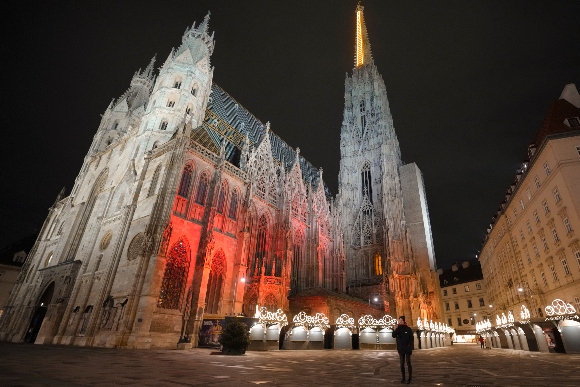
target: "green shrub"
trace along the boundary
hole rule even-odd
[[[222,346],[222,352],[227,355],[243,355],[250,343],[248,328],[245,324],[235,320],[233,320],[224,327],[219,341]]]

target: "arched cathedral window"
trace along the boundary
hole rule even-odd
[[[361,132],[365,133],[364,132],[364,131],[366,124],[366,109],[365,102],[366,101],[362,100],[360,102],[360,107],[361,125]]]
[[[193,173],[193,169],[191,165],[187,165],[184,169],[180,183],[178,191],[178,195],[182,197],[187,198],[189,194],[192,181]]]
[[[278,308],[277,301],[276,297],[272,294],[271,293],[267,295],[264,301],[264,305],[268,311],[272,312],[276,312]]]
[[[182,297],[187,281],[190,258],[188,250],[184,241],[180,238],[170,249],[167,257],[165,270],[157,305],[161,308],[170,309],[179,309]]]
[[[147,197],[149,197],[153,195],[155,193],[157,185],[161,167],[161,164],[159,164],[156,168],[153,175],[151,182],[151,183],[148,190]]]
[[[372,186],[371,173],[370,168],[370,164],[367,160],[363,166],[361,173],[362,185],[362,192],[363,196],[366,195],[368,196],[370,202],[373,203]]]
[[[222,250],[220,250],[213,256],[211,269],[208,281],[205,304],[205,312],[211,314],[216,314],[218,313],[220,298],[221,300],[222,287],[224,280],[226,269],[226,263],[225,256]]]
[[[218,198],[217,207],[217,213],[223,214],[227,197],[227,191],[228,187],[226,182],[224,182],[221,187],[220,190]]]
[[[203,173],[200,178],[199,182],[195,199],[195,202],[201,205],[204,205],[206,201],[207,191],[209,182],[209,178],[207,174]]]
[[[297,294],[302,288],[299,282],[299,277],[300,279],[304,272],[305,263],[304,260],[304,235],[301,229],[297,229],[294,236],[292,265],[291,274],[291,290],[292,294]]]
[[[160,125],[159,131],[160,130],[166,130],[168,125],[168,122],[166,121],[162,121]]]
[[[267,235],[268,223],[265,215],[262,215],[259,220],[257,229],[255,250],[254,257],[250,271],[251,275],[260,275],[263,262],[265,255],[266,257],[267,239]]]
[[[230,203],[229,212],[228,217],[236,221],[237,217],[238,197],[238,192],[234,190],[232,194],[232,195]]]
[[[382,262],[382,258],[380,254],[381,253],[376,252],[374,256],[374,275],[382,275],[383,273]]]

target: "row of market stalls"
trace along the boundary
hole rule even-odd
[[[385,315],[379,319],[369,315],[360,316],[356,325],[354,318],[346,314],[340,315],[332,326],[327,316],[321,313],[309,315],[304,312],[297,313],[289,324],[286,316],[282,310],[271,312],[263,307],[256,314],[257,321],[250,327],[250,337],[251,343],[248,350],[266,350],[287,349],[291,350],[352,349],[373,350],[377,349],[388,350],[396,349],[395,340],[392,335],[393,330],[397,324],[397,320],[389,315]],[[453,329],[441,323],[418,319],[414,330],[415,338],[415,349],[442,347],[450,344],[450,336],[454,333]]]
[[[555,299],[551,304],[545,307],[546,318],[536,319],[530,318],[530,313],[526,306],[521,304],[519,321],[515,321],[512,311],[507,314],[496,315],[494,327],[489,320],[476,323],[476,332],[485,338],[486,347],[533,351],[538,351],[560,353],[580,353],[580,319],[574,306],[560,299]]]

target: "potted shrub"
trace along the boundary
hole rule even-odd
[[[222,353],[229,355],[240,355],[244,354],[250,343],[248,327],[243,323],[234,319],[234,320],[228,323],[223,330],[219,341],[222,346]]]

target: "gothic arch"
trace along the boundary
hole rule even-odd
[[[73,237],[71,243],[68,253],[66,256],[66,261],[70,261],[74,259],[83,236],[89,219],[93,211],[97,198],[102,191],[108,176],[108,168],[104,168],[99,175],[96,180],[85,204],[76,232]]]
[[[227,179],[223,179],[220,186],[220,190],[218,194],[218,199],[216,208],[216,212],[220,214],[226,214],[227,212],[229,193],[229,185]]]
[[[267,310],[271,312],[275,312],[278,308],[278,300],[276,296],[272,293],[268,293],[264,298],[264,300],[263,304],[266,308]]]
[[[269,245],[270,234],[269,229],[270,222],[266,213],[264,213],[258,218],[254,228],[256,231],[254,242],[254,252],[249,270],[250,276],[256,276],[261,274],[262,267],[266,258]]]
[[[211,176],[209,170],[205,170],[199,174],[199,177],[195,191],[195,195],[194,202],[200,205],[205,205],[206,203],[210,182]]]
[[[180,309],[183,296],[186,286],[191,259],[191,255],[189,245],[186,238],[182,236],[170,248],[167,255],[165,268],[159,296],[157,306],[166,309]]]
[[[240,206],[240,200],[241,196],[240,191],[238,187],[234,187],[231,192],[230,199],[228,206],[228,216],[230,219],[237,220],[238,218],[238,213]]]
[[[183,168],[181,176],[177,194],[182,197],[188,199],[191,192],[195,175],[195,169],[193,163],[187,163]]]

